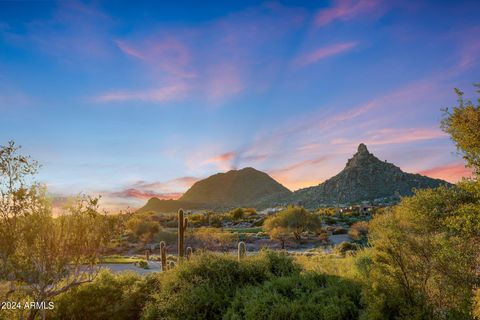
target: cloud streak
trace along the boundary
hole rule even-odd
[[[357,46],[358,42],[348,42],[344,43],[339,43],[324,47],[319,48],[309,53],[302,55],[295,60],[295,64],[301,67],[315,63],[319,62],[320,60],[346,52],[351,50]]]
[[[105,93],[94,98],[94,101],[103,103],[108,102],[121,102],[130,101],[153,102],[165,102],[176,101],[181,99],[186,96],[187,92],[187,88],[183,85],[179,84],[177,85],[171,85],[154,89],[149,90],[131,91],[116,91]]]
[[[450,182],[455,183],[459,181],[463,178],[469,178],[473,176],[473,172],[470,168],[466,168],[464,164],[448,164],[450,165],[439,166],[432,168],[420,171],[419,173],[433,178],[442,179]]]
[[[325,9],[321,9],[318,13],[315,18],[315,25],[319,27],[327,25],[337,20],[347,21],[352,19],[358,16],[363,14],[370,13],[376,10],[380,10],[382,5],[382,1],[378,0],[334,0],[332,6]]]

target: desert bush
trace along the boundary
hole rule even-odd
[[[398,318],[403,319],[471,319],[472,292],[478,280],[475,270],[478,270],[478,234],[480,186],[477,182],[463,182],[452,188],[446,187],[416,191],[414,196],[402,199],[401,203],[392,210],[381,215],[376,215],[371,221],[369,227],[369,241],[372,245],[372,265],[366,276],[365,298],[368,303],[367,311],[368,319]]]
[[[149,268],[148,263],[148,262],[144,260],[141,260],[137,262],[134,264],[140,268],[147,269]]]
[[[188,220],[190,224],[191,224],[195,227],[208,226],[209,222],[208,216],[205,215],[200,213],[201,214],[192,214],[188,216]]]
[[[143,242],[151,242],[159,231],[160,230],[160,226],[159,222],[155,220],[155,215],[151,214],[138,214],[140,215],[135,215],[128,219],[125,225],[127,230],[130,234],[134,235],[134,240],[139,240]]]
[[[366,237],[368,233],[368,222],[366,221],[361,221],[353,224],[348,232],[349,235],[352,239],[357,240],[361,240],[361,239]]]
[[[191,260],[182,263],[173,269],[158,275],[158,281],[161,285],[158,291],[152,295],[153,299],[144,310],[143,319],[221,319],[228,308],[237,290],[248,285],[258,285],[271,278],[281,276],[285,276],[299,273],[299,267],[294,263],[293,259],[285,255],[271,252],[264,252],[254,257],[247,257],[239,261],[233,256],[205,252],[194,255]]]
[[[238,291],[224,319],[328,319],[357,319],[362,306],[360,300],[360,286],[352,281],[317,273],[310,273],[302,275],[298,274],[292,276],[275,278],[266,282],[261,286],[249,286]]]
[[[190,237],[187,241],[203,249],[211,249],[209,250],[218,249],[225,251],[231,248],[236,247],[236,245],[239,240],[239,234],[230,232],[221,230],[221,229],[209,227],[201,227],[193,231]]]
[[[348,231],[344,228],[340,226],[338,227],[336,227],[332,232],[332,234],[337,235],[342,234],[346,234],[347,232]]]
[[[336,222],[337,221],[333,218],[329,216],[325,216],[327,217],[323,217],[323,220],[326,224],[331,225],[335,224]]]
[[[335,252],[339,254],[344,255],[349,252],[356,251],[360,248],[357,244],[349,242],[343,242],[341,243],[335,247]]]
[[[243,209],[241,208],[237,208],[229,212],[228,216],[233,220],[239,220],[243,218],[244,218],[245,214]]]
[[[159,243],[160,241],[164,241],[168,244],[175,244],[177,241],[177,233],[164,230],[160,229],[154,238],[156,243]]]
[[[55,307],[51,312],[47,314],[49,319],[71,319],[80,320],[103,319],[121,320],[125,319],[139,319],[144,305],[149,298],[150,293],[157,288],[156,278],[150,276],[144,277],[132,272],[127,272],[119,274],[113,274],[105,270],[101,272],[97,278],[91,283],[84,284],[60,295],[54,301]]]
[[[472,314],[475,319],[480,319],[480,289],[476,289],[475,292],[473,299],[473,309]]]

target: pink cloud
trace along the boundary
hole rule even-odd
[[[429,140],[443,138],[449,136],[443,132],[438,128],[402,128],[398,129],[390,128],[380,129],[369,132],[364,140],[364,144],[371,145],[398,144],[407,143],[424,140]]]
[[[320,12],[316,15],[315,20],[315,24],[318,26],[322,26],[327,25],[336,20],[341,20],[345,21],[350,20],[359,15],[362,14],[368,13],[380,8],[382,2],[379,0],[335,0],[332,6],[328,8],[320,10]]]
[[[207,159],[206,163],[213,163],[224,162],[233,160],[236,156],[236,153],[232,151],[233,152],[227,152],[211,158]]]
[[[116,91],[103,94],[98,96],[94,98],[95,101],[100,102],[113,102],[132,101],[155,102],[166,102],[178,100],[184,97],[187,93],[187,89],[185,85],[178,84],[180,85],[172,85],[155,89],[148,90],[130,91]]]
[[[466,168],[464,164],[449,164],[451,165],[440,166],[425,170],[419,172],[420,174],[428,176],[433,178],[442,179],[450,182],[455,183],[459,181],[464,177],[468,178],[473,176],[473,172],[470,168]]]
[[[186,70],[189,66],[191,55],[187,46],[178,39],[171,36],[165,36],[161,34],[159,35],[153,35],[147,38],[128,41],[117,40],[116,43],[119,49],[127,55],[139,59],[153,67],[172,75],[180,77],[191,77],[195,76]]]
[[[306,22],[307,13],[305,9],[285,6],[278,3],[270,2],[257,6],[249,7],[243,11],[232,13],[211,21],[188,27],[170,26],[139,33],[134,32],[115,41],[117,48],[128,57],[138,60],[138,65],[148,77],[159,83],[163,83],[168,86],[181,82],[190,90],[183,98],[198,98],[214,105],[221,104],[249,89],[264,90],[275,80],[283,62],[274,58],[258,63],[258,52],[263,51],[266,45],[282,40],[285,35],[294,32]],[[137,98],[136,92],[122,91],[105,95],[104,100],[119,101],[132,97]],[[142,100],[153,100],[151,92],[143,92],[140,96],[148,98]]]
[[[299,57],[295,60],[296,64],[300,66],[305,66],[314,63],[318,62],[318,61],[332,56],[337,55],[350,50],[357,46],[357,42],[349,42],[347,43],[340,43],[325,47],[318,48],[312,52],[303,55]]]
[[[298,169],[302,169],[308,167],[319,165],[323,163],[330,158],[329,155],[324,155],[314,159],[310,159],[291,164],[287,166],[282,168],[269,171],[270,174],[276,175],[288,172],[297,170]]]
[[[165,200],[173,199],[177,199],[181,197],[183,193],[156,193],[158,192],[140,190],[132,188],[130,188],[118,192],[114,192],[109,194],[111,196],[122,198],[130,198],[142,200],[147,200],[153,197],[154,197]]]

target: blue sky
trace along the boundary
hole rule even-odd
[[[0,145],[12,139],[23,146],[23,150],[43,164],[39,177],[54,195],[68,195],[80,192],[103,194],[105,207],[139,206],[151,196],[176,198],[196,180],[217,172],[249,166],[265,171],[292,190],[317,184],[341,170],[360,142],[366,143],[371,152],[410,171],[455,181],[467,173],[450,140],[439,130],[440,108],[455,104],[454,86],[461,88],[473,98],[473,82],[480,82],[480,23],[477,16],[480,6],[479,1],[424,1],[337,0],[264,2],[244,1],[172,2],[64,1],[0,2]]]

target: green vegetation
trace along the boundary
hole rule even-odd
[[[150,298],[151,294],[158,286],[157,279],[153,277],[144,277],[132,272],[127,272],[115,275],[103,270],[93,282],[80,286],[60,295],[54,299],[55,307],[52,313],[48,313],[48,318],[61,320],[66,319],[88,320],[97,319],[110,319],[114,320],[131,319],[139,319],[144,305]]]
[[[84,196],[71,200],[58,217],[54,218],[51,204],[46,195],[46,188],[32,181],[38,167],[37,163],[19,153],[19,148],[12,141],[6,146],[0,146],[0,278],[8,283],[8,289],[2,293],[2,301],[6,301],[14,294],[28,297],[37,302],[45,302],[75,286],[92,281],[96,275],[95,266],[102,250],[109,242],[115,230],[115,220],[98,212],[98,199]],[[25,311],[29,314],[21,316],[33,320],[39,311],[33,308]]]
[[[473,167],[478,175],[480,171],[480,98],[477,99],[477,103],[476,105],[469,100],[463,98],[464,93],[458,89],[454,89],[458,97],[458,105],[452,108],[452,112],[446,107],[442,125],[443,130],[449,134],[469,166]],[[480,93],[480,84],[476,84],[477,92]]]
[[[159,289],[152,296],[152,301],[147,304],[143,315],[144,319],[221,319],[231,303],[237,290],[246,286],[260,284],[267,280],[275,277],[292,275],[299,273],[299,267],[287,256],[270,252],[265,252],[255,257],[249,257],[240,261],[229,255],[206,253],[195,255],[191,260],[178,266],[174,269],[158,275]]]
[[[266,282],[260,286],[250,286],[238,291],[224,319],[332,319],[357,319],[362,308],[360,296],[360,286],[354,282],[336,277],[323,274],[310,273],[303,275],[296,274],[288,277],[278,277]]]
[[[243,259],[246,255],[246,246],[244,242],[242,241],[238,243],[238,247],[237,252],[238,259],[239,261]]]
[[[178,233],[177,231],[178,237],[178,255],[181,259],[182,258],[184,257],[185,243],[185,232],[187,228],[188,224],[188,218],[184,217],[184,215],[183,210],[179,210],[178,213],[178,220],[177,218],[178,224]]]
[[[321,229],[321,220],[319,215],[309,213],[307,210],[302,207],[290,207],[276,215],[270,217],[265,221],[264,226],[265,229],[272,239],[280,240],[283,248],[285,247],[285,242],[290,239],[300,240],[302,233],[307,231],[316,232]]]

